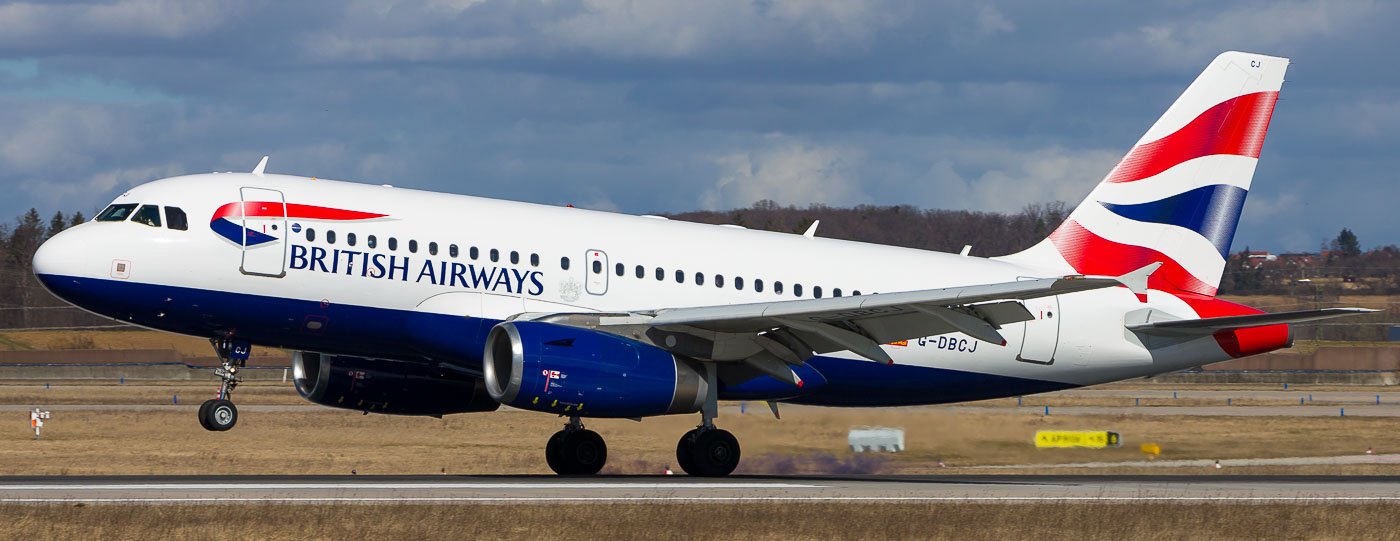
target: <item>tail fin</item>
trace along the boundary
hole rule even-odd
[[[1089,195],[1049,237],[1033,247],[1004,259],[1032,267],[1054,271],[1118,276],[1158,260],[1166,264],[1152,276],[1151,288],[1215,295],[1289,59],[1238,52],[1224,52],[1212,62]]]

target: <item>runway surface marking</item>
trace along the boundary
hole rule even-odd
[[[773,483],[571,483],[564,482],[546,483],[374,483],[155,483],[133,484],[72,484],[62,483],[19,485],[0,484],[0,492],[20,490],[126,490],[141,491],[164,490],[227,490],[346,489],[383,489],[414,490],[437,489],[568,489],[572,490],[691,489],[707,490],[718,489],[789,488],[825,488],[826,485]]]
[[[1357,497],[1193,497],[1151,496],[1129,497],[1106,496],[1064,497],[987,497],[965,496],[932,497],[910,496],[751,497],[679,497],[592,497],[580,498],[558,497],[335,497],[286,498],[282,497],[248,498],[0,498],[0,503],[275,503],[355,503],[370,504],[393,503],[677,503],[710,503],[745,502],[764,503],[841,502],[927,502],[1008,503],[1112,503],[1116,502],[1213,503],[1400,503],[1400,497],[1392,496]]]

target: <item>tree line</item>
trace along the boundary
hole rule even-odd
[[[0,329],[111,325],[111,321],[76,309],[47,292],[33,275],[31,266],[33,255],[44,241],[62,231],[87,220],[80,211],[67,215],[57,211],[49,220],[44,220],[35,208],[14,219],[13,225],[0,223],[0,276],[5,277],[0,282]]]

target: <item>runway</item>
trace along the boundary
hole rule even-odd
[[[584,504],[615,503],[859,502],[863,501],[1025,503],[1068,502],[1279,502],[1283,503],[1400,502],[1400,477],[1192,475],[1188,476],[1106,475],[944,475],[940,476],[794,476],[772,477],[738,476],[721,479],[703,479],[680,476],[604,476],[584,478],[563,478],[552,476],[115,476],[93,477],[0,477],[0,503],[47,504],[59,503],[165,504],[294,503],[457,503],[512,504],[551,503]]]

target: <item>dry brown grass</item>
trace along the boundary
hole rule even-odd
[[[55,380],[47,389],[43,383],[27,382],[0,383],[0,404],[32,404],[36,406],[71,405],[172,405],[177,396],[181,404],[196,404],[214,396],[217,390],[217,381],[211,374],[207,381],[142,381],[138,383],[119,384],[84,380]],[[291,383],[251,381],[239,385],[233,393],[239,405],[304,405],[311,404],[298,395]]]
[[[27,506],[0,507],[6,519],[0,527],[0,537],[32,539],[140,539],[163,538],[233,539],[529,539],[550,538],[630,540],[643,539],[930,539],[991,540],[1019,539],[1091,541],[1204,539],[1221,540],[1289,539],[1400,539],[1393,520],[1400,507],[1394,504],[1262,505],[1232,504],[1087,504],[837,503],[743,504],[479,505],[281,505]]]
[[[0,333],[0,350],[31,350],[97,349],[108,350],[131,349],[175,349],[183,356],[212,356],[214,351],[206,339],[144,329],[115,329],[110,330],[56,331],[15,331]],[[269,348],[254,348],[253,355],[286,355],[280,350]]]
[[[740,473],[953,472],[957,466],[1143,460],[1137,444],[1151,442],[1162,445],[1162,460],[1329,456],[1364,453],[1368,446],[1381,453],[1400,451],[1400,437],[1391,418],[1254,418],[1111,416],[1042,416],[1019,413],[963,413],[934,409],[849,409],[786,406],[781,422],[753,407],[747,415],[726,411],[718,422],[737,436],[745,449]],[[22,411],[12,413],[0,431],[0,475],[43,474],[345,474],[354,469],[363,474],[469,473],[549,473],[541,458],[545,439],[562,425],[562,419],[516,410],[449,416],[443,419],[370,415],[330,408],[287,412],[244,412],[235,430],[215,434],[198,427],[192,407],[186,410],[136,411],[58,411],[45,429],[43,440],[34,441]],[[697,416],[649,418],[641,423],[627,420],[591,420],[587,424],[606,438],[609,448],[608,473],[656,473],[674,462],[674,441],[698,421]],[[1113,449],[1035,449],[1031,443],[1037,429],[1105,429],[1122,433],[1126,445]],[[847,429],[867,424],[905,428],[907,451],[895,456],[852,455],[846,446]],[[1377,468],[1400,475],[1400,465]],[[1297,467],[1289,473],[1313,473],[1309,467]],[[936,468],[938,458],[954,468]]]

